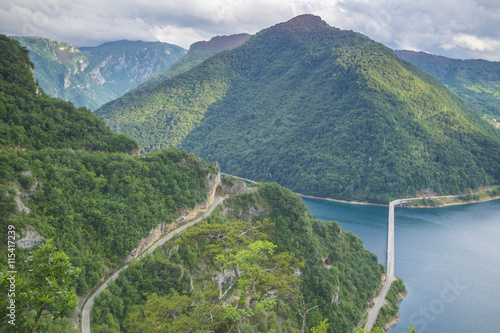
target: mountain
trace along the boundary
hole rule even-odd
[[[210,160],[218,160],[224,172],[260,181],[275,181],[298,192],[332,198],[386,203],[391,199],[415,195],[422,190],[443,195],[500,182],[500,136],[490,125],[435,79],[399,57],[390,49],[360,34],[331,27],[316,16],[303,15],[259,32],[238,48],[216,55],[189,71],[157,84],[146,91],[132,92],[101,107],[96,114],[111,124],[119,117],[122,130],[137,140],[144,150],[153,151],[169,146],[176,146]]]
[[[330,332],[352,332],[363,318],[365,311],[373,297],[373,292],[380,283],[383,267],[378,264],[375,256],[363,249],[363,245],[357,236],[349,232],[343,232],[336,222],[322,222],[313,218],[300,198],[276,184],[262,183],[256,188],[247,188],[243,185],[230,186],[223,180],[224,189],[239,187],[241,194],[226,199],[220,208],[204,221],[190,228],[177,239],[173,239],[155,251],[153,255],[131,264],[108,289],[97,298],[92,311],[94,331],[149,332],[151,327],[160,332],[237,332],[230,327],[245,310],[244,301],[253,306],[258,300],[257,293],[246,293],[247,297],[243,298],[240,293],[243,277],[236,285],[237,277],[232,270],[222,268],[217,258],[245,252],[256,257],[253,246],[265,240],[276,245],[275,255],[292,258],[290,266],[281,264],[277,267],[263,258],[255,262],[250,270],[254,271],[257,265],[268,270],[246,285],[257,286],[260,295],[272,294],[277,304],[266,309],[261,308],[248,315],[242,332],[301,332],[302,320],[296,308],[303,313],[308,307],[312,310],[307,314],[303,332],[309,332],[326,317],[330,325]],[[241,267],[248,267],[240,263],[240,277],[248,273]],[[232,316],[227,315],[232,308],[240,310]],[[293,282],[293,290],[283,290]],[[303,303],[296,297],[302,293]]]
[[[481,115],[486,114],[500,119],[500,62],[495,62],[483,60],[469,60],[453,59],[442,56],[438,56],[422,52],[418,52],[403,50],[396,50],[395,53],[403,59],[410,62],[424,71],[432,75],[456,94],[470,107]]]
[[[30,56],[35,66],[35,72],[41,86],[49,95],[73,102],[77,106],[84,106],[90,109],[94,110],[106,102],[114,99],[135,88],[141,83],[154,76],[161,73],[172,64],[183,57],[187,53],[184,49],[178,46],[160,42],[129,41],[125,40],[105,43],[96,47],[85,47],[77,48],[70,44],[37,37],[12,37],[17,40],[30,52]]]
[[[139,86],[139,88],[148,87],[174,76],[186,71],[194,67],[210,57],[220,52],[233,49],[243,44],[250,38],[250,34],[235,34],[237,35],[223,36],[217,36],[208,41],[200,41],[192,44],[187,54],[167,69],[162,73],[148,80]]]
[[[85,293],[112,269],[122,262],[144,237],[148,236],[151,230],[163,222],[171,223],[186,211],[207,200],[210,184],[218,176],[216,163],[204,163],[199,158],[173,148],[145,156],[138,156],[137,142],[123,134],[114,133],[88,109],[74,107],[71,103],[53,98],[45,94],[38,87],[27,52],[21,48],[18,42],[0,34],[0,231],[7,233],[8,224],[19,234],[15,257],[20,266],[30,252],[18,244],[27,244],[29,248],[44,239],[55,238],[55,244],[69,256],[73,264],[83,269],[73,285],[79,294]],[[1,241],[0,248],[3,254],[7,247],[6,241]]]
[[[63,148],[97,150],[111,152],[125,152],[137,149],[137,142],[124,135],[119,135],[111,131],[102,120],[94,116],[90,110],[83,108],[75,108],[71,103],[53,98],[47,95],[40,89],[33,70],[33,66],[26,51],[22,49],[17,42],[3,35],[0,35],[0,146],[1,150],[15,147],[24,149]]]
[[[221,179],[217,163],[208,163],[193,155],[171,148],[141,156],[126,154],[129,144],[138,145],[131,138],[113,133],[89,110],[47,96],[38,86],[27,52],[14,40],[0,35],[0,222],[0,232],[11,237],[0,239],[0,252],[11,260],[0,261],[0,285],[3,291],[0,300],[0,333],[25,332],[33,330],[47,332],[75,332],[74,323],[60,315],[73,309],[63,300],[77,293],[83,296],[124,263],[131,262],[130,267],[121,272],[119,280],[102,293],[92,315],[92,322],[102,332],[117,332],[121,326],[131,332],[154,329],[166,332],[183,331],[203,327],[218,332],[237,323],[247,325],[246,316],[256,328],[268,327],[299,333],[302,322],[294,307],[303,297],[302,310],[311,309],[304,324],[309,328],[328,318],[334,331],[351,331],[363,317],[379,286],[384,268],[377,263],[376,256],[365,250],[360,239],[350,232],[343,232],[336,222],[319,222],[311,216],[302,200],[277,184],[260,184],[258,189],[246,189],[245,185],[229,178]],[[214,203],[216,193],[226,195],[225,204],[194,228],[190,228],[140,261],[130,262],[157,240],[164,235],[203,212]],[[51,244],[61,252],[47,254],[47,261],[59,265],[38,265],[35,276],[30,269],[38,262],[40,245],[45,240],[52,239]],[[255,264],[265,269],[256,275],[258,283],[246,283],[258,292],[248,294],[249,306],[255,306],[255,316],[246,304],[244,279],[255,272]],[[77,277],[62,273],[59,264],[61,258],[80,269]],[[154,302],[178,301],[180,296],[181,304],[173,308],[172,317]],[[258,253],[255,262],[253,250],[264,244],[269,251]],[[239,253],[243,260],[235,270],[232,256]],[[11,317],[14,300],[16,325],[7,324]],[[99,144],[99,150],[79,148],[92,143]],[[40,296],[33,294],[33,285],[39,286]],[[220,266],[221,255],[227,262],[226,269]],[[70,287],[54,285],[59,279]],[[241,283],[233,283],[237,274]],[[12,289],[15,274],[15,296]]]

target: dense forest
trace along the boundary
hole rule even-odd
[[[0,35],[0,232],[4,235],[10,234],[18,240],[33,232],[46,240],[53,239],[53,248],[46,248],[46,254],[39,262],[61,258],[61,265],[78,267],[78,271],[68,268],[76,273],[63,279],[68,285],[63,294],[85,293],[122,262],[143,236],[147,236],[152,228],[162,222],[171,222],[184,211],[207,199],[208,181],[218,174],[216,163],[206,163],[196,157],[175,149],[168,149],[144,156],[125,154],[138,146],[136,142],[123,134],[116,134],[86,108],[75,108],[71,103],[51,98],[39,88],[32,73],[32,65],[27,54],[16,41]],[[49,294],[42,294],[39,300],[26,291],[36,283],[35,278],[30,272],[31,249],[17,246],[14,253],[17,267],[18,305],[19,324],[25,320],[25,324],[14,327],[21,333],[40,319],[39,332],[53,332],[73,327],[63,319],[51,322],[65,311],[50,312],[51,307],[43,305]],[[2,317],[1,332],[15,332],[12,326],[4,325],[7,297],[2,297]],[[3,259],[0,263],[2,286],[7,285],[7,262]],[[53,286],[61,282],[49,280],[55,273],[41,271],[39,281],[49,281]],[[1,237],[0,252],[14,251],[8,246],[6,237]],[[41,317],[28,310],[38,307],[45,315]],[[75,304],[69,296],[68,302]],[[28,313],[22,317],[22,310]]]
[[[380,282],[384,267],[378,264],[376,256],[366,251],[358,237],[349,232],[343,232],[336,222],[322,223],[311,216],[302,200],[277,184],[264,183],[243,194],[226,200],[211,216],[155,251],[152,255],[132,264],[97,298],[92,315],[94,332],[170,332],[203,331],[230,332],[240,325],[241,332],[300,332],[303,324],[302,314],[307,311],[305,326],[308,332],[328,317],[329,332],[351,332],[362,318],[369,301]],[[244,278],[243,269],[237,278],[220,257],[238,257],[245,253],[260,260],[247,262],[238,260],[239,267],[258,265],[262,268],[261,275],[255,278],[260,289],[253,291],[261,296],[256,302],[250,291],[246,290],[248,306],[256,305],[244,315],[242,289],[246,286],[238,280]],[[264,256],[254,249],[267,242],[275,245],[275,252]],[[270,299],[268,305],[259,307],[265,300],[264,294]]]
[[[161,73],[186,54],[186,50],[178,46],[161,42],[149,42],[124,40],[106,43],[93,47],[76,47],[69,43],[38,37],[12,37],[21,43],[30,53],[30,57],[35,66],[35,72],[40,85],[50,96],[70,101],[78,107],[82,106],[93,110],[133,89],[149,78]]]
[[[239,47],[213,56],[191,70],[104,105],[95,113],[111,125],[119,117],[122,131],[136,139],[145,151],[154,151],[171,146],[177,146],[208,160],[217,160],[224,172],[259,181],[273,181],[301,193],[331,198],[388,203],[391,199],[415,195],[422,190],[438,194],[456,193],[500,181],[500,134],[438,81],[409,63],[402,60],[390,49],[360,34],[330,27],[317,16],[304,15],[261,31]]]
[[[119,135],[111,131],[104,122],[93,115],[91,111],[85,108],[75,108],[71,103],[53,98],[45,94],[36,81],[33,71],[33,67],[26,50],[20,47],[19,43],[0,34],[0,145],[3,149],[16,146],[28,149],[39,149],[48,147],[80,149],[84,147],[91,150],[97,150],[111,152],[126,152],[137,147],[137,143],[125,135]]]
[[[37,85],[28,56],[18,43],[2,36],[0,72],[0,107],[2,111],[0,165],[0,233],[20,239],[32,232],[45,239],[41,244],[12,249],[3,237],[0,242],[0,253],[15,253],[15,267],[0,260],[1,318],[0,332],[74,332],[73,324],[68,317],[77,305],[77,294],[82,295],[120,265],[133,248],[159,223],[174,221],[179,214],[207,198],[208,183],[219,171],[216,163],[208,163],[186,152],[171,148],[139,156],[126,154],[138,144],[125,135],[114,134],[88,110],[47,96]],[[300,198],[276,184],[262,184],[248,192],[229,199],[209,217],[139,262],[133,262],[97,300],[92,317],[95,332],[106,332],[151,330],[168,332],[207,328],[220,332],[244,330],[248,332],[300,332],[302,328],[325,327],[327,318],[330,332],[352,330],[364,316],[366,308],[381,280],[383,266],[378,264],[376,256],[365,250],[360,239],[352,233],[342,231],[337,222],[323,223],[313,218]],[[17,326],[7,325],[9,306],[14,298],[17,305]],[[6,296],[12,284],[8,270],[16,268],[15,296]],[[234,185],[235,180],[225,179],[225,187]]]
[[[433,55],[422,52],[418,52],[403,50],[395,50],[396,54],[405,60],[410,62],[426,72],[434,76],[442,83],[455,93],[468,105],[482,116],[489,115],[500,119],[500,62],[496,62],[479,59],[470,59],[466,60],[458,59],[453,59],[442,56]]]
[[[139,86],[138,89],[142,89],[156,84],[171,77],[175,76],[189,70],[214,55],[227,50],[230,50],[246,42],[251,36],[247,34],[236,34],[238,35],[222,36],[218,36],[214,37],[208,41],[200,41],[192,44],[187,54],[163,72],[162,73],[151,78]],[[130,95],[138,94],[140,92],[134,91]]]
[[[29,225],[34,228],[46,239],[53,238],[60,249],[70,256],[74,265],[83,269],[75,282],[76,292],[82,294],[99,282],[99,278],[106,275],[120,263],[138,243],[141,238],[147,236],[152,228],[161,222],[172,222],[181,210],[191,207],[206,199],[207,193],[206,175],[215,172],[215,167],[204,163],[186,153],[171,149],[149,155],[143,158],[121,154],[91,153],[66,149],[47,149],[31,151],[6,150],[0,154],[0,177],[2,188],[10,194],[5,200],[17,196],[23,199],[31,212],[10,222],[18,231]],[[181,165],[181,160],[190,161],[188,166]]]

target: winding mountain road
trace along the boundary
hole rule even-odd
[[[139,260],[143,257],[148,253],[152,253],[157,247],[162,246],[165,242],[169,240],[174,236],[183,232],[189,227],[197,223],[211,214],[218,205],[223,202],[224,198],[216,194],[214,203],[203,215],[187,223],[172,231],[160,239],[156,242],[139,256],[135,260]],[[82,314],[82,333],[90,333],[90,314],[92,307],[94,303],[94,299],[106,288],[109,282],[115,280],[118,276],[120,272],[128,267],[128,263],[116,271],[113,275],[109,277],[95,293],[90,296],[83,309]]]

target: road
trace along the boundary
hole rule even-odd
[[[389,203],[388,233],[387,254],[386,277],[386,282],[383,288],[378,297],[374,299],[374,306],[369,310],[367,323],[365,325],[365,330],[371,330],[377,318],[379,312],[381,308],[385,303],[385,299],[392,283],[395,279],[394,256],[395,252],[394,245],[394,207],[400,203],[415,200],[418,198],[412,199],[401,199],[395,200]]]
[[[394,260],[395,256],[394,239],[394,207],[400,204],[422,199],[424,198],[409,198],[405,199],[398,199],[390,202],[389,205],[388,230],[387,256],[386,275],[386,282],[378,297],[374,298],[374,306],[368,310],[368,318],[364,328],[367,330],[371,330],[376,320],[381,307],[386,303],[385,299],[390,287],[395,279],[395,269]],[[461,195],[448,195],[446,196],[439,196],[427,197],[428,199],[451,198],[459,197]],[[497,186],[491,186],[479,191],[470,194],[474,195],[488,191]]]
[[[142,254],[134,260],[139,260],[143,257],[148,253],[152,253],[157,247],[162,246],[165,242],[169,240],[174,236],[183,232],[189,227],[197,223],[203,219],[211,214],[214,210],[224,199],[223,197],[216,195],[214,204],[200,217],[189,222],[172,231],[156,242]],[[86,303],[82,312],[82,333],[90,333],[90,314],[92,307],[94,303],[94,299],[106,288],[109,282],[115,280],[118,276],[120,272],[128,267],[128,263],[115,272],[112,276],[108,278],[98,290],[93,294],[90,297]]]

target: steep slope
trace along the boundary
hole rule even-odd
[[[139,88],[143,88],[151,86],[169,78],[184,72],[194,67],[210,57],[223,51],[234,49],[244,43],[250,38],[250,34],[235,34],[237,35],[223,36],[218,36],[214,37],[208,41],[202,41],[192,44],[187,54],[162,73],[148,80],[139,86]]]
[[[124,135],[119,135],[114,133],[106,126],[104,122],[93,115],[90,110],[83,108],[75,108],[71,103],[49,97],[40,89],[34,75],[33,66],[28,56],[19,45],[19,43],[1,34],[0,36],[0,147],[11,147],[16,146],[39,149],[47,147],[80,149],[84,147],[91,150],[99,150],[111,152],[127,152],[137,147],[137,142]]]
[[[24,47],[30,51],[31,58],[35,65],[35,72],[41,86],[49,95],[73,102],[77,106],[84,106],[93,110],[105,103],[116,98],[133,89],[146,80],[162,72],[187,53],[184,49],[175,45],[157,42],[129,41],[125,40],[106,43],[96,47],[85,47],[77,48],[68,43],[36,37],[14,37]]]
[[[51,98],[38,89],[29,58],[18,42],[0,35],[0,231],[7,235],[7,226],[13,226],[18,234],[16,241],[34,229],[40,234],[31,242],[26,240],[17,242],[16,257],[20,272],[25,273],[20,268],[28,253],[23,247],[31,247],[44,239],[54,238],[56,246],[68,255],[74,265],[82,268],[82,272],[73,284],[79,294],[85,293],[112,269],[122,262],[143,237],[148,236],[152,228],[164,222],[167,230],[187,210],[206,200],[211,185],[218,176],[216,164],[203,162],[199,158],[174,149],[169,149],[146,156],[129,156],[126,152],[137,147],[137,143],[125,135],[113,133],[101,120],[84,108],[76,109],[71,103]],[[0,245],[1,253],[6,253],[7,238],[2,238]],[[2,261],[0,268],[4,269],[7,261]]]
[[[469,106],[481,115],[485,114],[500,118],[500,62],[494,62],[483,60],[467,60],[453,59],[441,56],[432,55],[427,53],[402,50],[396,50],[395,53],[403,59],[410,62],[424,71],[434,76],[442,83],[455,93]]]
[[[434,78],[396,56],[393,51],[360,34],[330,27],[317,16],[304,15],[262,31],[238,48],[216,55],[189,71],[153,86],[144,94],[124,97],[105,105],[95,112],[111,124],[119,117],[124,132],[137,139],[144,150],[153,151],[171,145],[184,148],[207,159],[217,159],[225,172],[262,181],[272,180],[302,193],[335,198],[387,202],[391,199],[413,195],[423,189],[440,193],[452,193],[500,181],[500,135]]]
[[[218,255],[249,249],[249,245],[257,241],[270,241],[277,245],[275,254],[284,256],[284,252],[294,253],[290,263],[300,279],[295,288],[295,294],[280,297],[276,306],[268,309],[256,311],[245,325],[243,332],[267,332],[273,329],[277,332],[299,333],[303,322],[295,307],[303,312],[305,307],[312,309],[306,317],[305,333],[328,317],[331,332],[351,332],[360,321],[380,281],[383,269],[374,255],[365,250],[359,238],[350,232],[343,232],[336,222],[321,222],[312,218],[302,200],[277,184],[264,183],[235,197],[226,199],[223,205],[208,218],[157,250],[153,255],[133,264],[96,300],[92,315],[95,331],[110,331],[137,332],[144,331],[153,326],[160,332],[183,332],[194,331],[231,332],[231,319],[223,313],[240,298],[234,284],[236,277],[232,271],[224,270],[214,258]],[[271,281],[273,275],[281,272],[271,274],[261,282]],[[277,295],[285,280],[271,294]],[[299,300],[297,294],[302,294],[304,303]],[[224,291],[228,293],[223,297],[218,296]],[[304,264],[297,266],[297,260]]]

